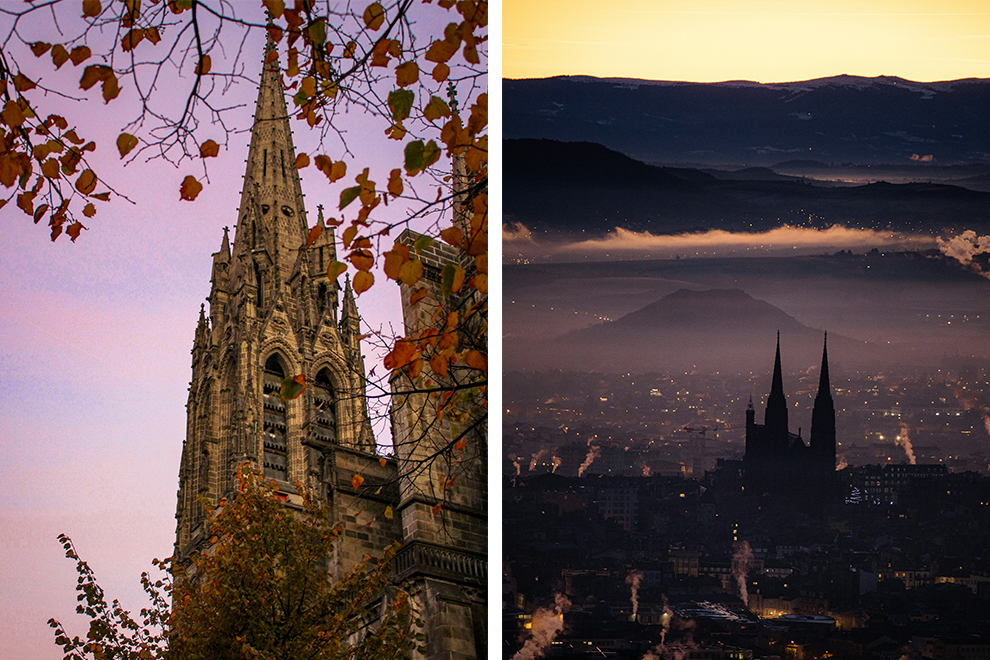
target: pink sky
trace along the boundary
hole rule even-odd
[[[71,634],[85,634],[85,620],[75,614],[75,570],[55,538],[65,532],[95,571],[109,598],[118,598],[135,614],[145,603],[138,580],[142,570],[150,570],[152,558],[171,555],[179,459],[185,430],[191,347],[200,306],[208,294],[212,252],[219,250],[224,226],[234,227],[249,134],[233,135],[230,148],[209,164],[210,183],[194,203],[179,201],[179,184],[186,174],[202,175],[194,163],[176,169],[160,162],[122,167],[114,146],[127,96],[126,81],[121,99],[107,107],[99,100],[64,108],[63,115],[86,119],[80,133],[96,140],[98,171],[138,204],[117,200],[102,205],[75,245],[64,236],[51,244],[45,226],[35,226],[12,202],[0,212],[4,236],[0,250],[0,445],[5,453],[0,469],[0,639],[0,656],[6,660],[41,660],[62,658],[45,621],[58,617]],[[362,166],[372,165],[372,177],[384,182],[401,145],[384,140],[381,125],[350,115],[336,124],[349,130],[348,142],[358,159],[349,159],[348,183]],[[373,328],[400,324],[398,288],[379,275],[377,285],[357,299],[360,313]],[[315,223],[317,203],[335,210],[341,183],[333,187],[313,166],[301,171],[310,223]],[[244,86],[232,100],[247,103],[238,125],[249,126],[257,88]],[[294,120],[296,151],[314,154],[314,136]],[[261,43],[247,43],[248,74],[257,77],[261,64]],[[368,369],[381,361],[366,350]]]

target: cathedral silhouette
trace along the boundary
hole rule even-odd
[[[758,495],[769,494],[803,502],[830,500],[834,492],[836,445],[835,411],[830,389],[827,347],[827,334],[824,342],[818,390],[813,409],[810,442],[807,446],[802,437],[789,431],[787,406],[784,393],[780,352],[780,337],[778,331],[774,371],[763,424],[757,424],[755,420],[756,413],[751,398],[746,413],[746,439],[744,464],[747,490]]]

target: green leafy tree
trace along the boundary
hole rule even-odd
[[[86,638],[70,637],[60,622],[49,620],[66,659],[141,660],[153,658],[299,660],[366,660],[401,657],[423,638],[415,629],[422,624],[407,593],[389,585],[390,564],[398,545],[336,576],[328,569],[340,528],[332,523],[331,511],[302,488],[290,499],[247,467],[238,472],[239,488],[233,500],[222,500],[210,520],[211,542],[186,570],[177,568],[174,581],[167,576],[155,581],[145,572],[141,580],[151,602],[136,620],[115,601],[108,605],[90,567],[78,557],[68,537],[59,536],[69,558],[77,561],[79,612],[91,619]],[[172,569],[169,560],[155,560],[154,564],[168,573]]]

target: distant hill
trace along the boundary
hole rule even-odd
[[[506,355],[506,368],[581,368],[585,370],[646,372],[656,370],[758,371],[771,368],[776,332],[780,331],[782,355],[788,369],[804,369],[819,364],[824,335],[823,330],[808,327],[781,310],[738,289],[691,290],[681,289],[619,319],[568,333],[553,340],[553,348],[534,346],[533,354],[525,357],[526,366],[511,364],[521,356]],[[846,364],[860,364],[884,359],[884,349],[836,334],[829,334],[830,350]]]
[[[654,167],[594,143],[532,139],[504,140],[503,144],[505,221],[516,221],[539,231],[599,235],[616,227],[659,234],[720,229],[731,231],[761,231],[788,223],[825,228],[840,223],[885,230],[938,231],[947,228],[990,229],[990,194],[942,184],[919,183],[901,184],[880,183],[842,188],[815,186],[794,177],[776,177],[766,170],[743,170],[736,178],[732,172],[710,173],[693,168]]]
[[[920,83],[889,76],[870,78],[844,75],[808,81],[772,84],[738,81],[719,83],[695,83],[573,76],[503,81],[503,118],[505,138],[540,138],[595,142],[645,162],[699,165],[768,166],[785,160],[812,160],[824,163],[900,164],[930,155],[935,163],[990,163],[990,137],[985,118],[990,115],[990,79]]]

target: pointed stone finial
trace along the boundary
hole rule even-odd
[[[229,238],[229,227],[224,226],[224,233],[221,248],[217,258],[224,263],[229,263],[231,256],[231,252]]]
[[[205,303],[201,303],[201,308],[199,318],[199,323],[203,324],[206,320],[205,317]]]

